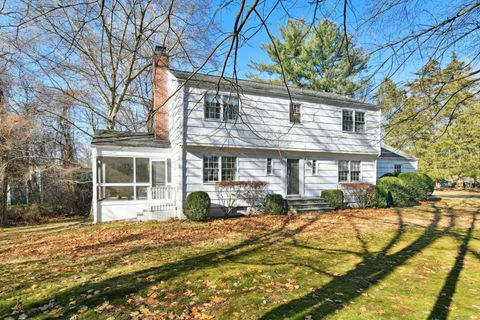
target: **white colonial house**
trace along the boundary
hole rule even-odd
[[[334,94],[293,87],[243,80],[234,81],[205,74],[194,74],[169,68],[169,59],[163,47],[156,47],[153,61],[153,103],[155,111],[152,134],[100,131],[95,133],[92,144],[93,181],[94,191],[93,210],[95,222],[125,219],[154,219],[183,218],[183,207],[187,195],[194,191],[207,191],[211,197],[213,211],[219,206],[214,183],[223,180],[258,180],[268,182],[269,191],[293,198],[311,200],[320,198],[322,190],[337,189],[350,182],[364,182],[375,184],[377,178],[387,172],[417,170],[417,159],[381,144],[380,107]]]

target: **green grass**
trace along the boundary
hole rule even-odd
[[[33,319],[67,318],[77,314],[82,319],[179,318],[190,319],[424,319],[480,319],[480,222],[474,222],[480,207],[480,194],[451,192],[440,194],[442,200],[423,203],[419,206],[404,209],[360,210],[345,210],[329,214],[308,214],[293,218],[278,216],[260,216],[199,223],[186,221],[135,223],[110,223],[92,226],[87,220],[26,227],[0,229],[0,319],[11,316],[15,319],[24,314]]]

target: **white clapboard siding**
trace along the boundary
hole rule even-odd
[[[342,131],[342,108],[337,106],[301,101],[295,101],[302,104],[302,123],[293,125],[289,123],[289,100],[284,98],[245,95],[241,95],[240,116],[236,123],[226,123],[218,121],[205,120],[203,98],[206,90],[195,88],[188,88],[188,99],[185,142],[190,145],[221,145],[243,147],[264,147],[313,151],[363,153],[378,153],[380,134],[379,127],[379,110],[355,109],[365,112],[366,130],[364,134],[346,132]]]

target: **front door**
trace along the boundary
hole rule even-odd
[[[299,160],[297,159],[287,159],[287,195],[299,195]]]

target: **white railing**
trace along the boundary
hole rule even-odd
[[[149,219],[156,220],[167,220],[176,217],[176,187],[168,186],[162,186],[158,187],[149,187],[148,193],[149,207]]]

